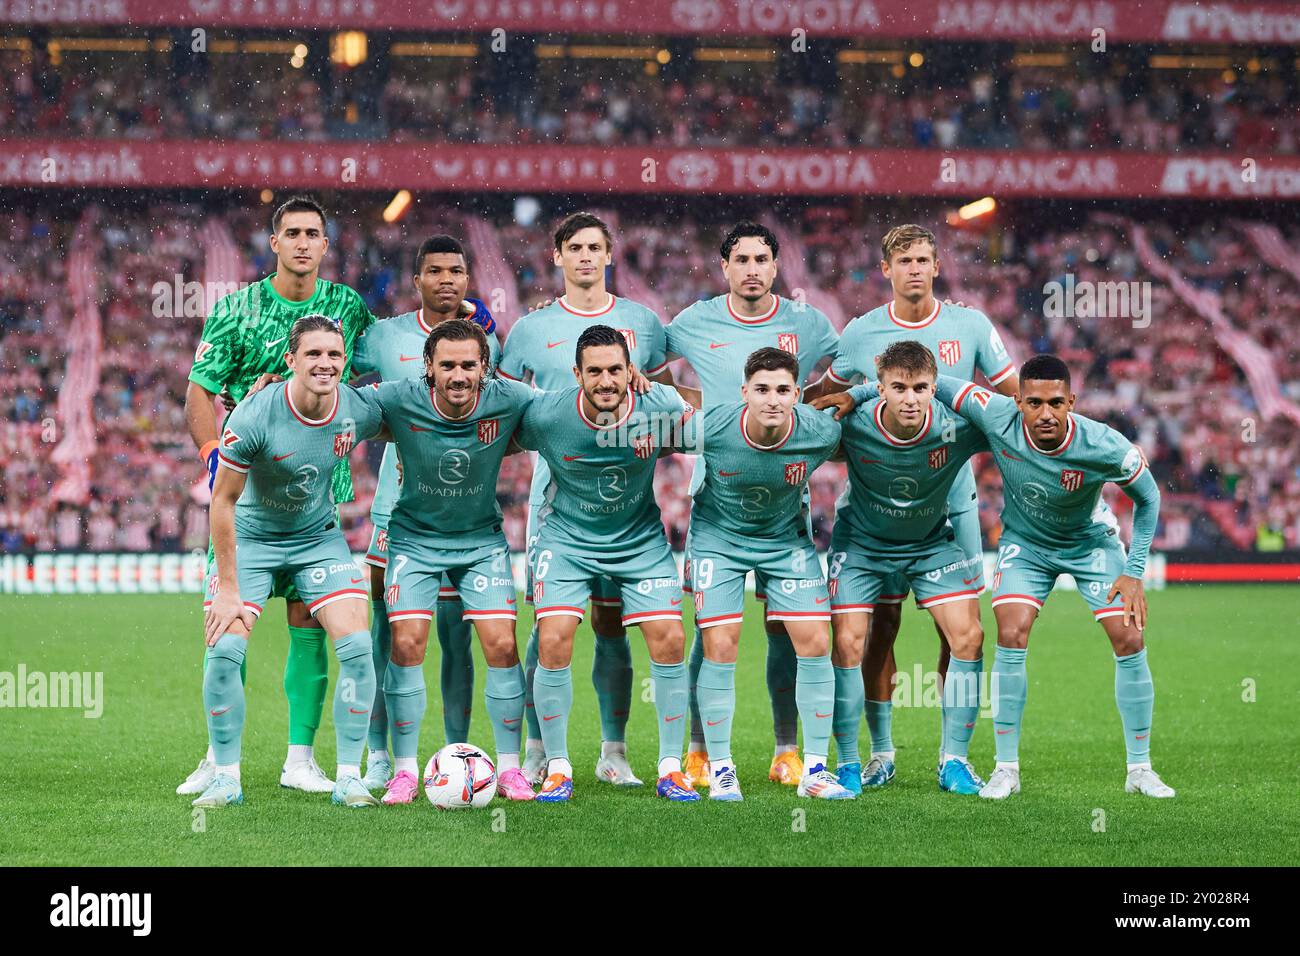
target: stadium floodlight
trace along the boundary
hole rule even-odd
[[[972,220],[992,213],[996,208],[996,201],[991,197],[985,197],[961,207],[958,211],[958,217],[964,221]]]
[[[412,200],[412,196],[409,190],[403,189],[396,193],[382,213],[383,220],[388,223],[396,222],[407,212]]]

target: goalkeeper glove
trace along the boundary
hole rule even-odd
[[[463,302],[460,310],[465,317],[473,321],[481,327],[486,334],[491,335],[495,333],[495,320],[485,304],[482,300],[467,297]]]

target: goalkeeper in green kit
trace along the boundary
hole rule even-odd
[[[324,209],[310,198],[294,197],[275,209],[269,245],[277,258],[276,272],[217,301],[205,323],[189,377],[185,406],[190,433],[208,470],[210,489],[222,440],[214,409],[214,397],[225,389],[236,402],[244,398],[262,374],[287,374],[285,358],[290,331],[296,319],[316,313],[334,320],[342,334],[348,363],[357,339],[375,320],[359,294],[348,286],[318,278],[320,265],[329,247]],[[313,743],[320,721],[328,684],[328,654],[324,632],[307,610],[291,580],[286,575],[275,580],[272,595],[286,598],[289,638],[284,684],[289,710],[289,746],[280,785],[309,792],[331,793],[334,785],[313,759]],[[201,794],[213,780],[215,769],[212,748],[176,792],[183,794]],[[346,456],[333,468],[331,488],[335,504],[352,500],[354,494]],[[346,382],[350,373],[345,366],[341,379]],[[214,564],[211,545],[207,564]]]

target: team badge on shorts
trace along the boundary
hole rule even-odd
[[[1068,492],[1072,492],[1078,490],[1083,482],[1084,474],[1081,470],[1065,469],[1061,471],[1060,480],[1061,487]]]
[[[928,461],[930,469],[941,469],[947,464],[948,458],[948,449],[947,445],[928,451]]]
[[[477,427],[477,433],[480,443],[489,445],[497,439],[499,431],[499,423],[498,419],[488,419],[478,422]]]
[[[793,486],[797,486],[803,483],[807,477],[807,472],[806,461],[792,462],[785,465],[784,475],[786,483]]]
[[[400,594],[400,584],[392,584],[386,590],[385,601],[387,605],[391,606],[397,604]]]
[[[535,581],[533,584],[533,601],[536,603],[542,600],[544,595],[544,582],[540,581]]]
[[[957,340],[944,340],[939,342],[938,347],[938,355],[941,361],[950,366],[954,366],[960,361],[960,342]]]
[[[798,337],[796,333],[779,333],[777,339],[777,348],[792,354],[798,355]]]
[[[388,539],[386,529],[381,529],[377,532],[376,539],[376,553],[383,554],[387,552]]]
[[[648,435],[637,436],[632,439],[632,446],[635,454],[638,459],[650,459],[654,454],[656,449],[652,435]]]
[[[636,346],[636,337],[635,330],[629,329],[619,329],[620,334],[624,337],[629,350],[635,350]]]
[[[355,433],[351,431],[346,431],[335,435],[334,440],[334,453],[336,457],[343,458],[349,454],[353,446],[355,439]]]

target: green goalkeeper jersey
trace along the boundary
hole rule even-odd
[[[317,421],[303,415],[293,404],[288,382],[274,383],[241,404],[227,417],[220,440],[220,466],[249,476],[235,509],[236,531],[240,536],[264,540],[319,533],[336,520],[330,477],[338,463],[345,460],[355,444],[377,434],[382,423],[379,403],[374,389],[339,385],[332,411]]]
[[[697,468],[692,484],[693,506],[692,517],[737,538],[740,545],[747,538],[777,539],[798,534],[804,525],[802,506],[803,492],[812,473],[834,454],[840,443],[841,427],[829,413],[818,412],[808,405],[795,404],[789,430],[775,443],[765,448],[753,442],[746,431],[747,405],[743,402],[726,402],[701,412],[702,466]]]
[[[274,274],[218,300],[204,324],[188,380],[215,394],[227,389],[236,402],[241,401],[262,373],[289,375],[284,359],[291,327],[297,319],[310,314],[322,314],[338,322],[343,334],[346,354],[350,362],[356,340],[375,320],[359,294],[349,286],[318,278],[312,297],[297,303],[279,296],[272,284]],[[346,459],[338,462],[332,476],[334,498],[339,503],[353,500],[350,471]],[[351,375],[347,366],[342,377],[345,382]]]

